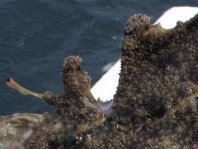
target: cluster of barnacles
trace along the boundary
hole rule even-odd
[[[71,134],[69,140],[66,136],[73,131],[82,132],[97,126],[102,125],[105,119],[102,108],[99,105],[93,96],[90,91],[90,86],[91,80],[89,76],[86,72],[81,69],[80,64],[83,60],[78,56],[70,56],[65,59],[61,69],[61,77],[63,81],[64,85],[64,89],[60,95],[55,95],[48,91],[42,94],[31,91],[23,87],[16,82],[11,78],[7,79],[6,83],[10,87],[16,90],[25,95],[31,95],[39,98],[45,101],[49,104],[55,107],[55,114],[49,114],[49,113],[38,115],[40,114],[27,113],[15,114],[11,116],[7,117],[1,117],[0,123],[1,127],[0,134],[2,134],[0,144],[2,144],[8,148],[17,147],[20,145],[25,147],[32,148],[29,146],[36,136],[37,140],[41,139],[44,143],[49,142],[57,141],[62,142],[70,142],[71,138],[75,138],[75,142],[82,140],[82,136]],[[39,149],[40,148],[47,145],[40,145]],[[15,144],[6,143],[11,141]],[[65,135],[64,137],[61,135]],[[20,133],[20,135],[17,134]]]
[[[198,91],[197,62],[198,50],[197,45],[198,41],[197,37],[198,31],[198,15],[187,22],[178,24],[174,29],[166,30],[161,27],[160,24],[152,25],[150,23],[149,17],[141,14],[137,14],[129,18],[126,24],[122,41],[121,69],[119,83],[112,106],[105,111],[102,105],[95,100],[90,90],[90,85],[91,81],[90,77],[80,66],[82,59],[78,56],[70,56],[65,59],[61,69],[61,77],[64,84],[64,89],[60,94],[56,95],[48,91],[42,94],[33,92],[21,86],[10,78],[6,82],[8,86],[20,92],[25,95],[32,95],[41,99],[56,108],[54,113],[35,114],[31,113],[23,113],[0,117],[0,147],[7,149],[11,149],[24,148],[29,149],[34,148],[45,149],[84,148],[134,148],[138,149],[147,148],[198,148],[198,110],[197,103]]]

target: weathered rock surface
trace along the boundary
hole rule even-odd
[[[198,16],[185,23],[179,23],[174,29],[168,30],[164,30],[159,24],[154,26],[151,25],[147,16],[137,14],[128,19],[126,24],[122,41],[122,55],[121,59],[122,63],[118,90],[115,99],[114,119],[124,125],[132,123],[133,134],[125,145],[134,148],[198,148],[198,111],[197,111],[198,75]]]
[[[26,140],[13,140],[18,141],[16,147],[21,146],[28,148],[41,148],[46,149],[53,148],[78,148],[121,149],[119,148],[141,149],[146,148],[150,149],[169,148],[171,149],[190,148],[198,149],[198,106],[197,108],[198,89],[198,15],[185,23],[179,22],[174,29],[165,30],[158,24],[153,26],[150,23],[149,17],[141,14],[137,14],[129,18],[125,26],[122,41],[121,70],[118,89],[115,95],[113,106],[109,111],[103,111],[90,93],[90,77],[80,67],[81,57],[71,56],[65,59],[61,72],[61,76],[65,87],[63,91],[60,95],[55,95],[50,92],[43,93],[43,99],[48,103],[54,106],[56,110],[55,114],[43,114],[42,122],[32,121],[28,118],[36,115],[30,115],[24,118],[28,123],[32,123],[35,125],[27,125],[32,131],[26,135]],[[0,143],[5,145],[10,140],[6,140],[4,129],[0,129],[0,133],[5,142]],[[5,124],[5,119],[1,118],[0,124]],[[10,117],[6,117],[6,121],[9,121]]]

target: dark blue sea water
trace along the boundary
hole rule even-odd
[[[83,59],[82,67],[92,76],[92,85],[103,75],[102,68],[107,64],[116,61],[120,55],[120,41],[124,24],[128,17],[133,14],[141,12],[150,16],[153,23],[166,9],[174,6],[183,5],[194,6],[198,6],[198,0],[174,0],[176,1],[166,0],[109,0],[0,0],[0,115],[10,114],[18,112],[32,112],[41,113],[54,110],[49,106],[39,99],[29,96],[24,96],[17,92],[8,88],[5,83],[6,78],[11,77],[22,85],[36,92],[44,92],[48,90],[57,93],[61,90],[63,86],[60,77],[59,71],[64,57],[71,55],[80,55]]]

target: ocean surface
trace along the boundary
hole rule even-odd
[[[65,57],[71,55],[80,55],[83,59],[82,67],[89,73],[92,78],[92,85],[103,75],[105,66],[118,60],[120,53],[120,44],[123,28],[127,19],[133,14],[138,13],[143,13],[150,16],[153,23],[164,11],[174,6],[198,6],[198,0],[177,0],[173,1],[169,0],[123,0],[71,0],[0,0],[0,115],[5,115],[22,112],[33,112],[37,113],[52,112],[54,109],[41,100],[30,96],[25,96],[7,87],[4,81],[10,77],[25,87],[34,91],[41,93],[47,91],[51,91],[55,93],[59,93],[63,87],[60,77],[60,68]]]

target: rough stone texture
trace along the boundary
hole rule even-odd
[[[198,16],[185,23],[179,23],[174,29],[168,30],[162,29],[160,25],[151,26],[148,17],[140,14],[136,14],[129,19],[126,24],[122,41],[122,55],[121,59],[122,63],[119,84],[114,105],[114,118],[120,123],[124,125],[128,123],[132,123],[135,134],[131,138],[130,144],[132,148],[198,148],[198,126],[197,100],[198,84],[198,29]]]
[[[54,95],[50,92],[44,93],[43,99],[48,103],[54,106],[56,110],[55,114],[45,114],[45,121],[38,127],[34,128],[33,134],[26,141],[19,144],[16,139],[16,147],[24,145],[27,148],[55,149],[74,148],[81,148],[85,149],[89,148],[106,149],[160,149],[198,149],[198,106],[197,108],[198,89],[198,15],[189,21],[185,23],[178,22],[178,25],[173,29],[165,30],[158,24],[153,26],[150,23],[149,17],[141,14],[136,14],[130,17],[125,26],[122,42],[121,70],[118,89],[115,96],[113,106],[109,111],[102,111],[93,97],[90,92],[90,77],[80,67],[81,57],[71,56],[65,59],[61,72],[61,76],[65,87],[63,91],[60,95]],[[0,133],[5,141],[7,141],[3,134],[4,127]],[[4,124],[5,118],[0,118],[0,124]],[[0,141],[0,145],[5,145],[6,143]],[[104,122],[104,115],[106,119]]]

